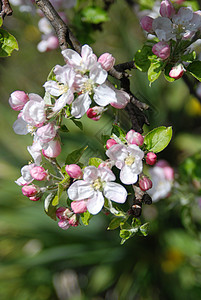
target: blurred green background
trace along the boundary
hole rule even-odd
[[[185,83],[181,80],[171,84],[162,79],[149,87],[146,75],[136,71],[131,71],[132,90],[140,99],[150,105],[149,113],[150,129],[160,125],[173,126],[174,137],[167,149],[161,153],[159,157],[167,160],[176,170],[177,187],[169,199],[164,199],[150,206],[143,206],[143,217],[151,226],[149,237],[133,237],[121,247],[118,231],[110,232],[106,230],[109,221],[107,216],[100,214],[91,220],[88,227],[81,226],[64,231],[44,213],[42,201],[33,203],[21,194],[21,190],[14,182],[20,175],[20,168],[31,159],[26,147],[32,143],[32,136],[16,136],[11,127],[18,114],[10,109],[8,102],[9,94],[16,90],[23,90],[29,93],[39,93],[42,97],[44,93],[43,85],[51,68],[57,64],[64,64],[60,50],[40,54],[35,47],[40,40],[40,34],[37,28],[38,19],[14,9],[14,16],[5,20],[5,27],[18,39],[20,51],[13,53],[11,57],[0,60],[0,146],[0,292],[0,300],[14,300],[86,300],[90,299],[97,300],[135,300],[186,300],[201,299],[201,263],[200,228],[201,220],[199,203],[200,195],[200,171],[196,169],[201,165],[200,153],[201,149],[201,105],[197,99],[191,96]],[[125,1],[118,0],[111,8],[109,14],[110,20],[103,25],[103,30],[94,32],[92,36],[95,42],[91,45],[97,55],[107,52],[112,53],[118,63],[132,60],[135,53],[142,45],[145,38],[135,15]],[[84,159],[94,154],[100,156],[105,152],[100,142],[100,134],[108,134],[113,119],[111,110],[98,123],[84,118],[84,134],[72,124],[67,124],[72,133],[62,136],[63,150],[58,160],[62,162],[62,158],[75,149],[88,144],[89,148]],[[126,113],[121,113],[120,118],[125,129],[129,129]]]

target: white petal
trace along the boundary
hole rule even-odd
[[[71,110],[71,114],[76,118],[81,118],[86,112],[89,108],[91,103],[91,99],[88,94],[89,93],[85,93],[78,96],[78,98],[74,101],[73,101]]]
[[[67,63],[75,67],[79,67],[81,63],[82,58],[81,57],[77,52],[71,49],[67,49],[62,51],[62,54],[67,61]]]
[[[104,70],[98,62],[96,65],[94,65],[89,74],[90,79],[92,79],[92,81],[98,84],[103,84],[107,78],[107,71]]]
[[[43,101],[43,98],[40,96],[34,93],[31,93],[28,95],[30,100],[37,102],[39,102]]]
[[[111,103],[111,102],[115,102],[117,101],[116,97],[116,93],[109,87],[105,84],[103,84],[94,89],[94,91],[95,93],[93,98],[96,103],[101,106],[105,106]]]
[[[81,51],[81,55],[84,61],[85,60],[86,60],[89,55],[93,54],[93,51],[91,47],[86,44],[84,46],[83,44]]]
[[[120,179],[122,183],[127,184],[133,184],[137,182],[138,176],[138,175],[133,172],[131,168],[127,165],[126,165],[121,169],[120,174]]]
[[[91,183],[95,180],[97,179],[98,175],[98,169],[94,166],[89,166],[85,168],[84,171],[83,179],[88,182]]]
[[[96,191],[93,197],[89,198],[87,202],[87,208],[90,213],[94,215],[99,213],[101,210],[104,204],[104,198],[101,192],[100,191]]]
[[[99,174],[101,175],[99,175],[102,181],[106,182],[111,181],[115,181],[116,178],[112,171],[109,168],[101,167],[99,169],[98,167]]]
[[[113,161],[115,162],[116,167],[120,169],[124,166],[125,162],[124,163],[125,159],[128,155],[127,147],[123,145],[119,144],[115,144],[106,151],[106,155]]]
[[[117,183],[113,182],[107,182],[105,187],[104,190],[104,194],[107,199],[114,201],[118,203],[124,203],[126,200],[127,196],[127,192],[125,188],[121,185]]]
[[[51,80],[46,82],[45,83],[43,86],[47,92],[48,92],[52,95],[55,96],[59,96],[63,93],[61,87],[56,81]]]
[[[13,125],[13,129],[16,134],[22,135],[26,135],[29,131],[28,132],[27,122],[22,119],[22,117],[19,118],[15,121]]]
[[[68,197],[72,200],[79,201],[79,200],[83,200],[88,198],[93,197],[94,193],[94,191],[92,187],[91,187],[89,183],[83,180],[79,180],[75,182],[69,187],[69,188],[67,192],[68,193]]]
[[[54,108],[52,109],[55,113],[56,112],[60,110],[67,104],[71,104],[74,98],[73,94],[69,89],[68,92],[63,94],[63,95],[56,100]]]
[[[134,156],[139,156],[140,159],[143,159],[144,155],[144,152],[139,148],[140,147],[134,144],[130,144],[127,149],[128,149],[129,152]]]

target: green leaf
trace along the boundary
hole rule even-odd
[[[93,157],[94,158],[90,158],[89,161],[89,165],[94,166],[98,168],[98,167],[103,161],[103,160],[99,158]]]
[[[142,236],[147,236],[148,235],[149,227],[149,223],[146,223],[141,226],[140,227],[140,232],[144,235]]]
[[[134,58],[135,65],[139,70],[143,72],[147,72],[149,68],[151,63],[148,57],[152,55],[153,55],[152,48],[152,46],[144,45],[142,49],[137,51]]]
[[[163,126],[156,128],[151,131],[145,136],[144,141],[145,146],[146,144],[146,149],[149,151],[156,153],[157,153],[163,150],[169,143],[172,137],[172,127],[166,127]]]
[[[83,9],[82,12],[81,20],[84,22],[95,24],[98,24],[104,22],[109,21],[109,18],[107,12],[100,7],[96,6],[90,6]]]
[[[133,228],[138,227],[142,224],[141,223],[140,219],[134,218],[132,220],[132,224],[131,225]]]
[[[0,17],[0,28],[3,24],[3,20],[1,16]]]
[[[54,198],[52,202],[53,207],[54,206],[57,206],[59,203],[60,198],[64,189],[63,184],[59,183],[61,184],[58,184],[58,189],[57,194]]]
[[[74,119],[71,119],[76,126],[81,130],[83,130],[83,126],[82,122],[78,121]]]
[[[127,220],[126,219],[122,217],[116,217],[118,218],[113,218],[110,223],[107,229],[108,230],[113,230],[117,228],[123,223]]]
[[[190,74],[200,81],[201,81],[201,61],[195,60],[197,61],[195,61],[188,65],[187,70]]]
[[[65,164],[69,165],[70,164],[76,164],[79,160],[83,154],[85,150],[86,150],[88,146],[84,147],[83,147],[74,151],[68,155],[66,159]]]
[[[56,81],[56,76],[54,72],[55,65],[51,70],[49,74],[48,73],[47,81],[51,81],[50,80]]]
[[[52,202],[54,198],[56,193],[54,192],[52,193],[51,193],[45,198],[44,205],[44,209],[46,214],[53,219],[56,220],[56,207],[52,206]]]
[[[0,29],[0,56],[3,57],[10,56],[14,49],[15,50],[19,50],[18,44],[17,41],[13,35],[12,35],[8,32],[3,29]]]
[[[164,71],[164,76],[166,80],[170,82],[174,82],[175,80],[175,79],[169,76],[169,73],[172,68],[174,65],[172,64],[167,64]]]
[[[197,52],[193,51],[192,52],[181,56],[181,60],[187,62],[193,62],[196,58],[196,53]]]
[[[83,212],[85,213],[81,214],[81,218],[84,225],[87,226],[89,224],[89,220],[94,216],[92,215],[87,211],[88,212]]]
[[[127,230],[128,229],[124,229],[120,230],[120,237],[122,238],[121,243],[121,245],[125,243],[128,239],[132,237],[138,232],[138,228],[134,228]]]
[[[160,75],[164,65],[164,62],[162,61],[154,61],[156,62],[152,62],[148,70],[148,79],[150,82],[151,83],[155,81]]]
[[[61,125],[59,129],[61,132],[69,132],[69,130],[66,125]]]

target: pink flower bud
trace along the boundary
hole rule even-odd
[[[152,188],[152,181],[147,177],[143,175],[140,179],[139,182],[139,186],[142,191],[146,191]]]
[[[115,62],[115,58],[109,53],[105,53],[103,54],[99,57],[98,61],[101,65],[104,70],[108,71],[114,66]]]
[[[184,73],[185,70],[182,64],[180,64],[176,66],[171,69],[169,73],[169,76],[175,79],[178,79],[182,77]]]
[[[138,146],[142,146],[144,141],[144,137],[139,133],[133,130],[129,130],[131,131],[127,132],[126,136],[126,140],[127,140],[129,144],[134,144]]]
[[[168,58],[170,55],[170,49],[169,45],[165,42],[159,42],[155,44],[152,48],[152,52],[160,58],[164,60]]]
[[[105,110],[103,107],[97,106],[92,107],[94,108],[90,108],[88,109],[86,115],[87,113],[87,117],[95,121],[97,121],[101,118],[102,114]]]
[[[57,132],[54,124],[50,122],[50,123],[47,124],[37,129],[37,135],[43,143],[47,143],[49,142],[56,136]]]
[[[30,172],[31,175],[34,179],[39,181],[46,180],[46,179],[48,175],[48,174],[44,168],[40,166],[36,166],[32,168]]]
[[[144,30],[148,32],[148,33],[152,33],[154,32],[152,28],[152,24],[154,19],[153,18],[148,16],[144,16],[140,21],[140,24],[143,29]]]
[[[33,185],[27,185],[22,187],[22,192],[24,196],[31,197],[35,196],[40,190],[40,188],[35,185],[31,184]]]
[[[108,149],[114,145],[118,143],[113,139],[108,139],[106,143],[106,148]]]
[[[46,44],[47,42],[47,47],[46,51],[57,49],[59,46],[59,42],[57,37],[55,36],[51,36],[47,39]]]
[[[146,159],[146,163],[149,165],[154,165],[155,164],[157,159],[157,155],[156,154],[152,152],[148,152],[145,159]]]
[[[30,197],[28,198],[32,201],[37,201],[41,199],[40,195],[39,197],[37,196],[32,196],[34,197]]]
[[[175,14],[175,10],[172,4],[169,0],[163,0],[161,3],[160,9],[160,13],[162,17],[170,18]]]
[[[9,103],[12,109],[18,111],[22,110],[24,106],[27,102],[29,99],[28,95],[23,91],[16,91],[11,94],[9,99]]]
[[[130,98],[129,94],[122,90],[119,90],[115,89],[114,92],[115,90],[116,97],[116,101],[114,102],[110,102],[110,105],[114,107],[114,108],[121,109],[125,108],[128,103],[130,102]]]
[[[69,164],[71,165],[66,165],[65,169],[68,175],[72,178],[78,179],[82,178],[83,174],[82,170],[81,169],[78,165],[74,164]]]
[[[49,145],[46,149],[42,149],[42,153],[45,157],[50,158],[54,158],[58,156],[61,152],[61,147],[60,143],[58,139],[54,140],[52,140],[48,143]]]
[[[58,226],[64,230],[67,230],[70,226],[69,222],[67,221],[69,220],[61,220],[58,222]]]
[[[83,213],[87,211],[86,202],[83,200],[79,200],[81,201],[74,201],[71,203],[71,207],[74,213],[76,214]]]
[[[65,220],[69,219],[72,215],[73,213],[70,211],[71,210],[65,207],[60,207],[56,210],[56,214],[57,218],[59,218],[61,220]]]
[[[74,227],[77,227],[79,223],[78,219],[77,218],[76,214],[75,214],[71,217],[70,218],[68,222],[70,223],[68,224]]]

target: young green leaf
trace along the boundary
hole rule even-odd
[[[87,211],[88,212],[83,212],[85,213],[81,214],[81,218],[84,225],[87,226],[89,224],[89,220],[94,216],[92,215]]]
[[[113,230],[117,228],[125,222],[126,222],[127,219],[122,217],[115,217],[117,218],[113,218],[110,223],[107,229],[108,230]]]
[[[81,130],[83,130],[83,126],[82,122],[76,120],[72,118],[73,119],[71,119],[76,126]]]
[[[141,226],[140,227],[140,232],[144,235],[142,236],[147,236],[148,235],[149,227],[149,223],[146,223]]]
[[[92,166],[98,167],[103,161],[102,159],[94,157],[93,157],[89,159],[89,165]]]
[[[146,144],[146,149],[151,152],[157,153],[163,150],[169,143],[172,137],[172,127],[166,127],[162,126],[157,128],[156,128],[151,131],[145,136],[144,141],[145,146]]]
[[[85,150],[86,150],[88,146],[84,147],[81,147],[81,148],[74,151],[68,155],[65,161],[65,164],[76,164],[79,160],[83,154]]]
[[[189,73],[193,76],[200,81],[201,81],[201,61],[196,61],[192,62],[191,64],[189,64],[187,68],[186,68]]]
[[[164,65],[163,61],[159,61],[157,60],[153,62],[152,62],[148,70],[148,81],[149,79],[150,83],[152,83],[160,76],[162,69]]]
[[[137,51],[134,58],[135,65],[139,70],[143,72],[147,72],[149,68],[151,63],[149,59],[147,58],[152,55],[153,55],[152,48],[151,46],[145,45],[144,45],[142,49]]]
[[[81,20],[84,22],[95,24],[98,24],[104,22],[109,21],[109,18],[107,12],[100,7],[98,6],[91,6],[83,9],[82,12]]]
[[[63,185],[62,184],[58,184],[58,189],[57,194],[54,198],[52,202],[53,207],[54,206],[57,206],[59,203],[60,198],[64,189]]]
[[[169,76],[169,73],[172,68],[174,65],[172,64],[167,64],[164,71],[164,76],[166,80],[170,82],[174,82],[175,80],[175,79]]]
[[[8,32],[3,29],[0,28],[0,56],[3,57],[10,56],[14,49],[15,50],[19,50],[18,44],[17,41],[13,35],[12,35]]]

